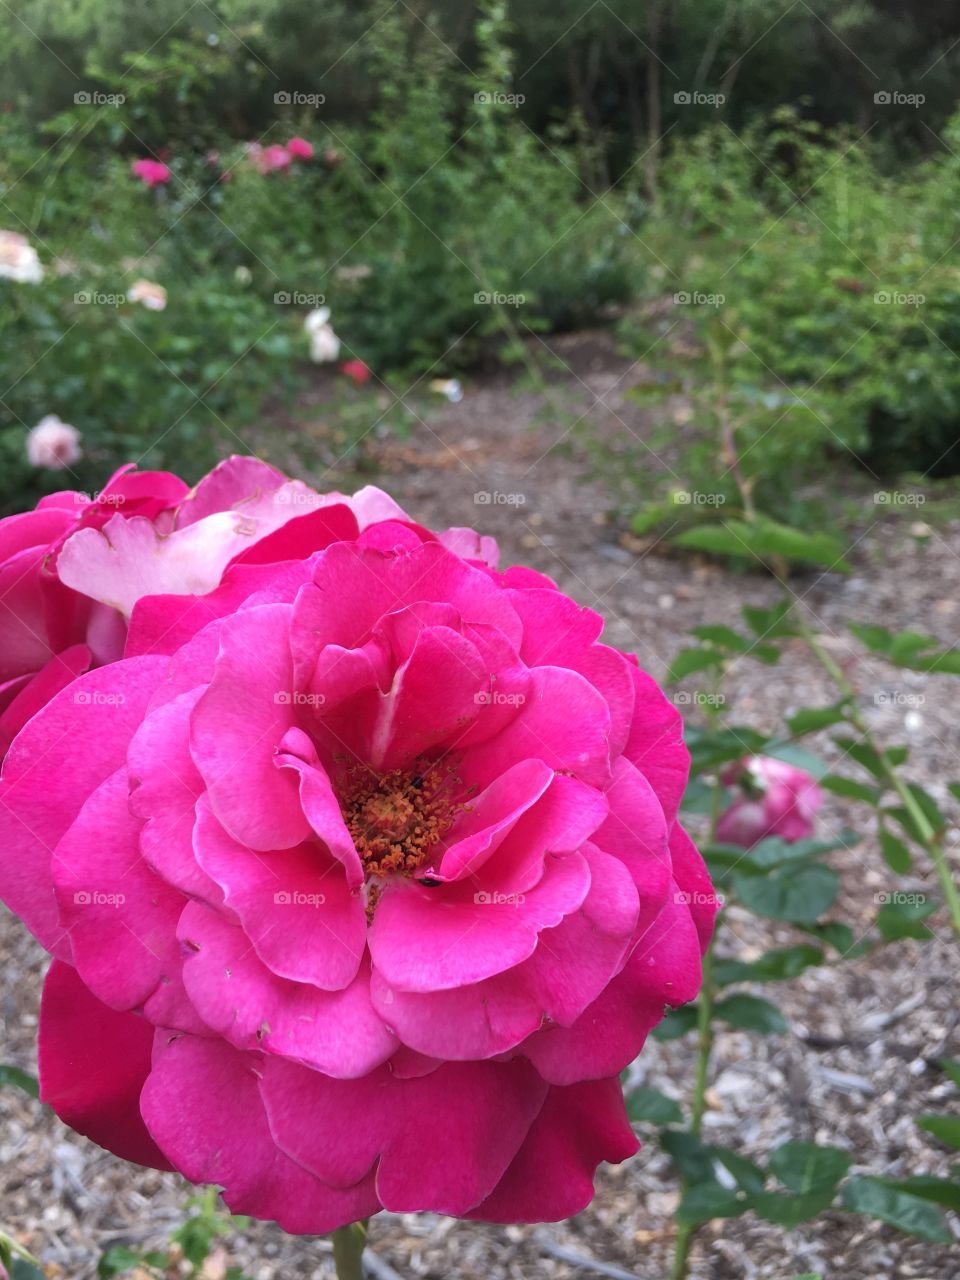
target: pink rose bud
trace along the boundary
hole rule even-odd
[[[814,829],[814,818],[823,801],[823,795],[813,776],[805,770],[771,757],[753,756],[739,762],[723,773],[721,780],[728,786],[737,785],[742,792],[720,816],[716,834],[719,842],[750,848],[765,838],[776,836],[790,843],[810,836]]]

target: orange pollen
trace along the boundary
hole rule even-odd
[[[381,877],[393,874],[413,876],[429,862],[434,848],[465,807],[452,798],[462,784],[451,766],[440,766],[424,760],[415,762],[413,768],[377,775],[361,764],[349,765],[340,780],[338,792],[342,813],[368,877]]]

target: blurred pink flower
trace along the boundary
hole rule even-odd
[[[133,174],[142,180],[146,186],[152,188],[167,183],[171,177],[171,171],[167,165],[159,161],[144,158],[134,161],[131,167]]]
[[[775,836],[792,843],[813,834],[815,816],[823,801],[823,795],[813,776],[801,768],[771,757],[753,755],[725,770],[720,779],[728,786],[738,786],[742,792],[720,816],[716,834],[719,842],[749,848],[766,838]]]
[[[63,422],[57,414],[46,415],[34,428],[29,431],[26,440],[26,452],[31,465],[52,470],[63,470],[79,460],[83,454],[80,445],[81,436],[75,427]]]
[[[146,309],[158,311],[164,310],[167,304],[167,293],[164,287],[156,283],[141,279],[132,285],[127,296],[129,301],[143,305]]]
[[[296,136],[287,141],[286,149],[292,158],[299,159],[311,159],[314,154],[314,149],[311,143],[300,137]]]
[[[371,376],[371,371],[364,361],[357,359],[352,359],[341,364],[340,371],[352,379],[356,386],[362,386],[368,382]]]

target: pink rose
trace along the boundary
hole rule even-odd
[[[728,786],[739,785],[743,793],[720,815],[717,827],[717,839],[721,842],[748,848],[773,835],[792,843],[813,834],[815,816],[823,801],[823,794],[812,775],[802,769],[771,757],[753,756],[725,771],[722,779]]]
[[[167,183],[172,175],[170,168],[164,162],[148,159],[139,159],[134,161],[131,167],[133,174],[142,180],[146,186],[152,188]]]
[[[286,149],[290,156],[296,159],[311,159],[314,154],[314,148],[308,141],[300,137],[296,136],[289,140],[286,145]]]
[[[356,387],[360,387],[366,384],[372,375],[370,369],[365,362],[359,359],[352,359],[342,363],[339,370],[351,379]]]
[[[564,1219],[589,1203],[595,1166],[636,1152],[617,1079],[665,1010],[694,998],[714,914],[710,879],[676,817],[689,766],[678,713],[634,660],[598,642],[602,621],[529,569],[493,570],[491,543],[464,529],[436,536],[409,521],[382,493],[314,507],[233,559],[217,589],[135,599],[123,660],[81,677],[33,718],[11,747],[0,786],[0,890],[55,958],[45,983],[40,1032],[41,1094],[67,1123],[123,1157],[223,1186],[232,1210],[275,1219],[289,1232],[321,1233],[386,1208],[503,1221]],[[72,537],[72,578],[114,593],[117,604],[166,545],[130,521]],[[97,548],[109,536],[126,567],[119,571]]]

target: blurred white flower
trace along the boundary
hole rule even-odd
[[[0,230],[0,276],[20,282],[31,283],[39,283],[44,278],[44,271],[36,251],[24,236],[16,232],[4,230]]]
[[[310,343],[310,357],[314,362],[323,363],[336,361],[339,356],[341,343],[329,323],[331,310],[327,307],[320,307],[309,313],[304,320],[304,328],[308,335]]]
[[[63,470],[82,457],[80,432],[73,426],[63,422],[57,414],[46,416],[27,433],[26,450],[30,465],[55,470]]]
[[[251,283],[253,278],[251,270],[246,265],[239,265],[234,272],[234,278],[237,283],[245,286]]]
[[[433,379],[429,385],[431,390],[446,397],[451,403],[456,403],[462,400],[463,396],[463,391],[461,383],[458,379]]]
[[[142,279],[135,281],[127,295],[129,301],[142,304],[147,309],[158,311],[164,310],[167,304],[167,292],[163,286],[146,280]]]

